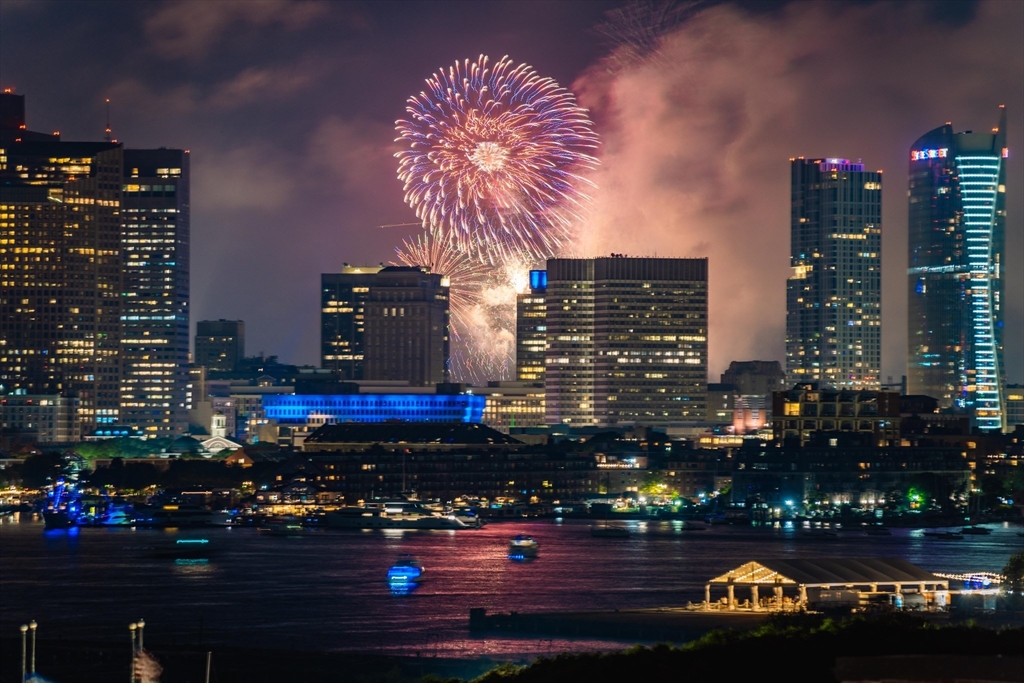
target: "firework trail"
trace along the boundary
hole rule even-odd
[[[663,37],[681,27],[684,22],[711,4],[708,0],[687,0],[680,2],[673,0],[633,0],[623,6],[606,12],[604,21],[593,30],[612,50],[603,61],[610,70],[617,71],[641,62],[667,63],[660,53]]]
[[[467,59],[426,79],[427,90],[407,100],[409,119],[396,121],[397,139],[409,147],[396,154],[406,200],[426,229],[483,262],[498,265],[525,255],[542,261],[562,247],[588,198],[581,190],[590,184],[582,175],[596,167],[598,138],[585,111],[577,105],[574,95],[549,78],[540,77],[528,64],[515,65],[505,56],[492,66],[483,54],[474,63]]]
[[[459,337],[458,332],[467,324],[469,313],[479,302],[482,289],[487,281],[486,269],[481,263],[464,252],[447,240],[439,239],[428,231],[421,235],[408,238],[396,249],[397,265],[414,266],[428,266],[432,272],[448,276],[450,280],[449,299],[453,335]]]

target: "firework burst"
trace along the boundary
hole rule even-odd
[[[459,331],[466,327],[471,309],[479,303],[482,290],[488,279],[485,267],[477,260],[469,256],[447,240],[438,239],[428,231],[421,235],[405,239],[401,246],[396,248],[397,265],[416,266],[428,266],[432,272],[447,276],[450,282],[449,291],[449,301],[453,335],[459,337]]]
[[[506,56],[490,67],[488,58],[482,55],[474,62],[466,60],[427,78],[427,90],[408,99],[409,119],[396,121],[397,139],[408,147],[396,154],[407,201],[429,232],[483,262],[499,265],[526,257],[539,261],[553,255],[563,245],[587,198],[581,191],[590,183],[582,176],[598,164],[593,154],[599,142],[585,111],[577,105],[574,95],[523,63],[516,67]]]

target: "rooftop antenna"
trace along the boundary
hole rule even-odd
[[[106,97],[106,118],[105,137],[105,141],[109,143],[112,141],[111,136],[110,113],[110,99]]]

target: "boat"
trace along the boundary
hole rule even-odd
[[[256,530],[258,534],[279,537],[299,537],[315,533],[314,530],[307,528],[296,522],[292,521],[277,521],[275,522],[270,522],[263,526],[259,526]]]
[[[865,529],[865,534],[871,536],[892,536],[891,530],[885,527],[879,526],[874,527],[869,527]]]
[[[963,540],[963,534],[947,531],[943,531],[941,532],[924,532],[924,536],[944,540]]]
[[[52,510],[48,509],[43,512],[43,516],[46,530],[61,529],[67,529],[77,525],[76,520],[71,517],[66,510]]]
[[[530,536],[522,535],[518,535],[509,542],[508,555],[508,559],[519,560],[529,559],[537,557],[539,548],[537,541]]]
[[[136,508],[134,518],[135,525],[139,527],[151,527],[155,528],[209,526],[227,526],[232,514],[225,512],[215,512],[207,508],[193,505],[166,504],[155,508]]]
[[[991,529],[975,525],[962,528],[960,533],[967,535],[991,535]]]
[[[621,527],[593,527],[591,530],[591,536],[598,538],[627,538],[631,535],[628,529]]]
[[[418,501],[402,500],[395,500],[369,504],[365,507],[349,506],[326,512],[323,518],[328,528],[383,529],[393,528],[404,529],[445,529],[454,530],[476,528],[465,523],[454,514],[445,514],[431,510]]]
[[[396,561],[389,569],[387,575],[388,584],[397,584],[401,585],[406,584],[417,583],[422,579],[423,571],[422,564],[411,555],[404,555],[399,557]]]

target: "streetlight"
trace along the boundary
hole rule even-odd
[[[35,665],[36,657],[36,632],[38,624],[34,619],[29,624],[29,628],[31,632],[31,639],[32,643],[31,648],[31,664],[29,673],[34,676],[36,669]]]
[[[23,623],[20,627],[22,648],[21,649],[21,666],[22,676],[21,681],[25,680],[27,671],[26,664],[26,654],[27,656],[26,644],[27,632],[29,627]]]
[[[138,632],[138,650],[144,650],[143,639],[143,632],[145,625],[144,619],[140,619],[137,624]]]

